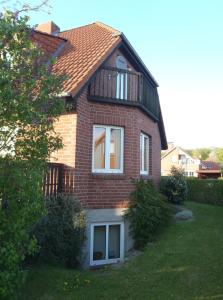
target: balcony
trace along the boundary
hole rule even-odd
[[[141,73],[120,69],[109,67],[103,67],[98,71],[96,75],[93,79],[89,87],[88,99],[103,102],[115,103],[124,105],[137,106],[141,108],[148,114],[156,121],[159,121],[159,116],[160,112],[158,95],[156,87],[153,86],[148,79],[144,77]]]

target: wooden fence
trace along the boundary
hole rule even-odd
[[[45,197],[46,196],[56,195],[61,192],[62,192],[62,179],[63,165],[58,163],[49,163],[48,166],[48,168],[45,174],[44,179],[43,189]]]

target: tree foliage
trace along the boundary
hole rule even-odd
[[[212,150],[211,148],[198,148],[194,149],[189,149],[185,150],[188,154],[194,158],[196,158],[202,160],[207,160]]]
[[[216,161],[222,163],[223,163],[223,148],[216,148],[215,151]]]
[[[0,155],[0,271],[0,298],[7,297],[13,298],[24,279],[24,273],[21,267],[26,255],[35,253],[37,249],[36,239],[28,235],[29,229],[43,213],[42,179],[45,166],[51,152],[59,149],[62,145],[61,140],[54,131],[53,122],[63,110],[63,104],[57,95],[61,92],[63,77],[51,73],[48,67],[49,63],[53,63],[32,41],[34,30],[28,26],[28,17],[21,17],[18,12],[6,11],[0,14]]]
[[[189,149],[185,150],[189,155],[195,158],[197,158],[203,160],[211,160],[211,161],[223,163],[223,148],[215,147],[213,148],[203,148]]]

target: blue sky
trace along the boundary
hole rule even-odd
[[[41,23],[52,19],[63,30],[68,29],[91,23],[98,20],[118,29],[124,33],[156,79],[160,85],[159,90],[161,105],[166,129],[167,139],[185,148],[196,147],[214,146],[223,147],[223,141],[221,134],[223,115],[223,33],[223,0],[189,0],[185,1],[175,0],[158,0],[120,1],[114,0],[110,2],[98,0],[69,1],[55,0],[49,0],[52,7],[50,16],[43,12],[31,13],[31,24]],[[40,1],[32,0],[30,4],[36,4]]]

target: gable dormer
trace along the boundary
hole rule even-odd
[[[96,73],[90,85],[88,99],[93,100],[107,102],[118,104],[137,106],[149,115],[154,121],[159,122],[160,120],[160,108],[157,87],[158,86],[154,79],[147,74],[147,77],[143,72],[142,68],[134,58],[135,54],[125,48],[123,42],[120,47],[114,51],[111,55],[101,66]]]

